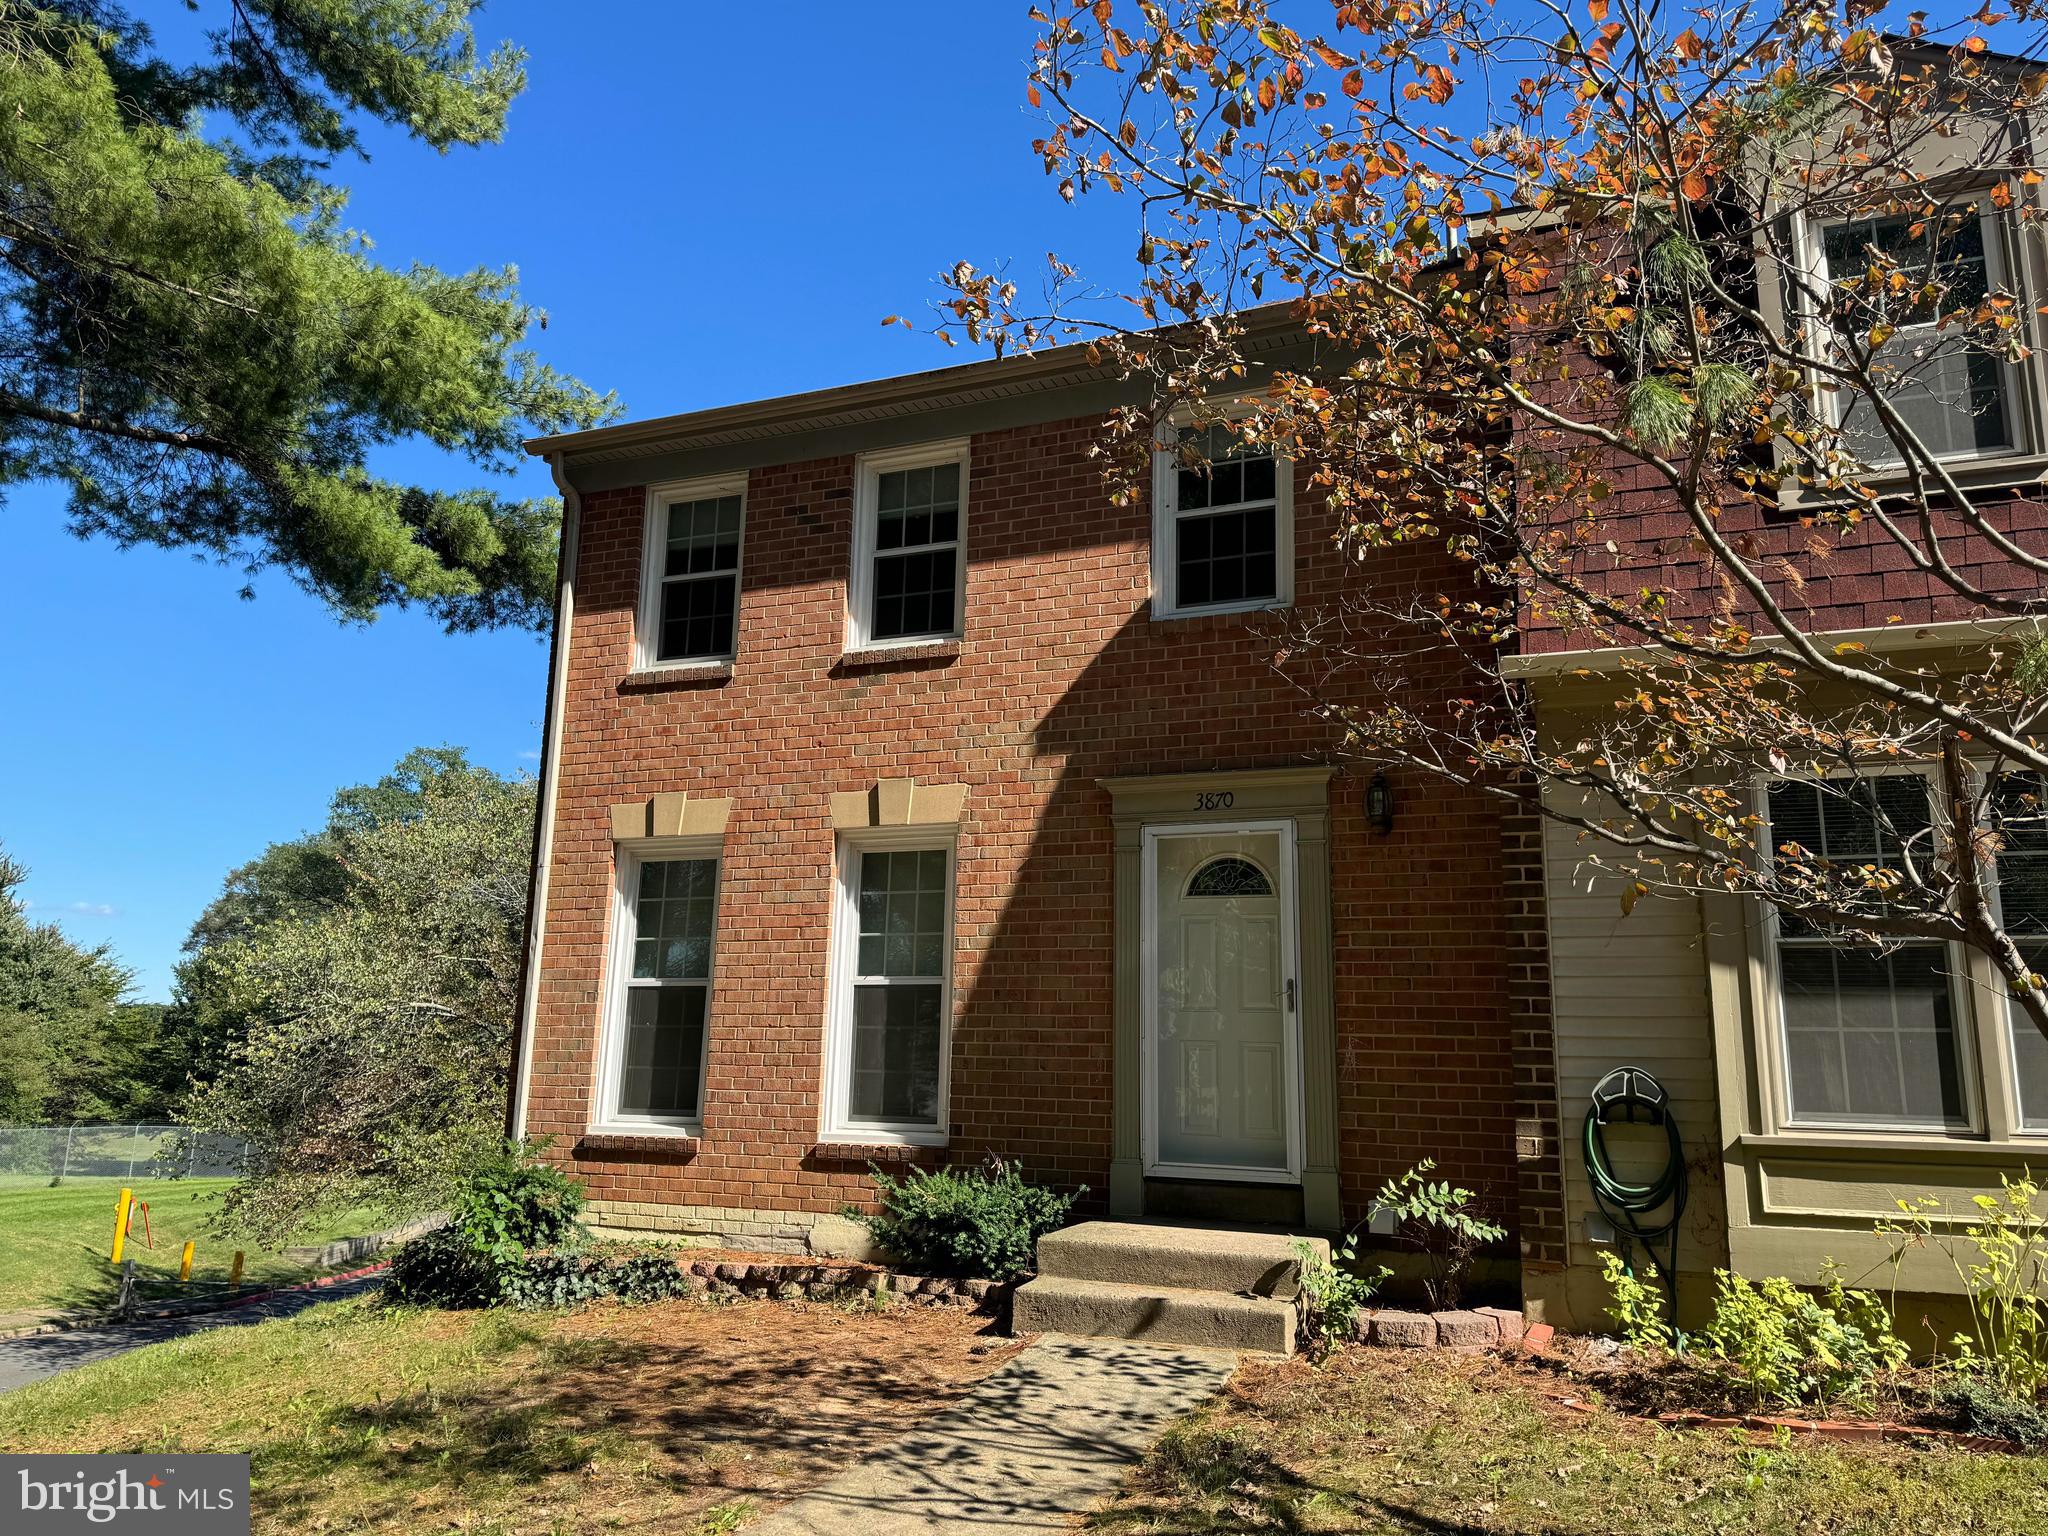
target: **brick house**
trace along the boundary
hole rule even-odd
[[[1577,1142],[1590,1087],[1613,1066],[1647,1065],[1669,1086],[1695,1179],[1677,1263],[1694,1313],[1717,1266],[1813,1281],[1831,1256],[1860,1273],[1882,1258],[1870,1228],[1906,1192],[1965,1196],[2048,1147],[2048,1047],[2015,1025],[1982,962],[1960,953],[1871,985],[1787,979],[1786,943],[1740,899],[1646,900],[1627,916],[1561,827],[1418,774],[1391,776],[1392,818],[1376,826],[1362,781],[1272,662],[1271,619],[1365,581],[1388,599],[1470,578],[1422,544],[1344,562],[1304,469],[1249,457],[1186,477],[1163,454],[1145,505],[1113,506],[1090,446],[1128,389],[1069,348],[540,440],[567,504],[543,781],[543,814],[512,1123],[574,1164],[602,1223],[801,1248],[822,1220],[869,1195],[867,1168],[1014,1157],[1100,1214],[1334,1231],[1364,1223],[1377,1184],[1425,1157],[1482,1194],[1515,1235],[1526,1311],[1571,1327],[1601,1320],[1603,1232]],[[1874,530],[1815,561],[1796,518],[1749,508],[1730,527],[1776,557],[1815,628],[1959,666],[2007,626],[1963,607]],[[1971,445],[1961,475],[1981,490],[2023,485],[2048,465],[2048,384],[2039,353],[2005,381],[2005,443]],[[1610,656],[1532,623],[1507,667],[1559,718],[1607,688]],[[1617,522],[1701,606],[1719,593],[1653,486],[1624,484]],[[2048,511],[2016,490],[1997,514],[2006,535],[2039,549]],[[1826,1064],[1888,1049],[1898,1102]],[[1253,331],[1271,361],[1299,363],[1302,343],[1271,310]],[[1922,1253],[1900,1275],[1908,1291],[1955,1290],[1942,1260]],[[1418,709],[1466,681],[1414,669]],[[1865,1041],[1852,1015],[1875,996],[1894,1022]],[[1925,1049],[1945,1063],[1930,1099],[1907,1068]],[[1987,575],[1999,562],[1960,533],[1952,545]],[[2037,256],[2021,280],[2048,298]]]
[[[1033,1177],[1087,1189],[1087,1209],[1328,1229],[1361,1220],[1371,1190],[1426,1155],[1515,1220],[1519,1179],[1557,1203],[1555,1143],[1530,1131],[1549,1104],[1537,837],[1479,797],[1401,777],[1390,828],[1369,825],[1359,776],[1331,767],[1329,732],[1275,669],[1259,623],[1278,607],[1326,601],[1346,579],[1304,471],[1266,458],[1220,463],[1210,478],[1161,473],[1150,506],[1113,506],[1089,447],[1126,388],[1067,349],[542,440],[566,502],[562,599],[553,652],[537,909],[521,1028],[514,1129],[550,1137],[589,1185],[599,1221],[796,1246],[818,1220],[868,1196],[868,1166],[1019,1157]],[[1421,589],[1454,577],[1445,555],[1419,547],[1378,559],[1369,579]],[[1263,332],[1275,358],[1297,345],[1275,324]]]

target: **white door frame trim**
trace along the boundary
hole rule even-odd
[[[1148,824],[1142,830],[1140,922],[1140,1006],[1141,1139],[1144,1176],[1299,1186],[1303,1168],[1303,1086],[1301,1035],[1302,988],[1299,943],[1299,902],[1295,820],[1285,819]],[[1281,918],[1281,939],[1287,1167],[1280,1169],[1161,1162],[1159,1155],[1159,1031],[1158,924],[1160,913],[1158,885],[1159,842],[1168,837],[1278,834],[1280,869],[1276,872]]]

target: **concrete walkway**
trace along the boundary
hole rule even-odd
[[[834,1480],[744,1530],[744,1536],[916,1536],[1056,1532],[1114,1492],[1124,1472],[1174,1420],[1220,1389],[1237,1362],[1234,1353],[1046,1335],[976,1387],[967,1398]]]
[[[382,1285],[382,1273],[322,1286],[282,1291],[242,1306],[186,1317],[74,1329],[0,1340],[0,1393],[94,1362],[149,1345],[215,1328],[245,1326],[296,1313],[313,1305],[357,1295]]]

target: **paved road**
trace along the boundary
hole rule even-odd
[[[381,1273],[320,1288],[286,1292],[241,1307],[195,1317],[142,1322],[110,1327],[81,1329],[0,1340],[0,1393],[50,1377],[84,1364],[139,1348],[213,1328],[243,1326],[292,1314],[319,1303],[357,1295],[382,1284]]]

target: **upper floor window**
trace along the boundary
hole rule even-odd
[[[1930,215],[1905,214],[1821,224],[1816,252],[1844,343],[1882,335],[1872,350],[1872,374],[1902,421],[1928,452],[1939,458],[1997,457],[2017,450],[2025,440],[2019,372],[1983,335],[1957,323],[1941,324],[1942,316],[1975,310],[1989,295],[2009,289],[2003,220],[1988,203],[1966,201]],[[1831,392],[1846,446],[1873,467],[1902,464],[1902,449],[1865,394],[1844,390]],[[1901,281],[1876,280],[1873,267],[1882,275],[1895,271]]]
[[[1905,941],[1882,951],[1843,942],[1839,936],[1794,914],[1778,912],[1775,951],[1782,1032],[1787,1123],[1796,1125],[1938,1130],[1967,1123],[1969,1116],[1953,979],[1956,969],[1948,944]],[[1916,772],[1838,780],[1778,782],[1768,788],[1771,848],[1797,843],[1813,860],[1884,869],[1934,858],[1929,781]]]
[[[745,477],[650,487],[647,510],[637,665],[646,668],[677,664],[727,661],[734,657],[745,496]]]
[[[856,543],[849,594],[850,642],[858,647],[955,638],[962,633],[968,477],[967,444],[957,441],[862,456],[857,470]]]
[[[1152,577],[1155,618],[1202,612],[1230,612],[1284,605],[1292,600],[1293,550],[1290,464],[1267,449],[1250,444],[1224,423],[1202,427],[1171,427],[1156,453]]]

